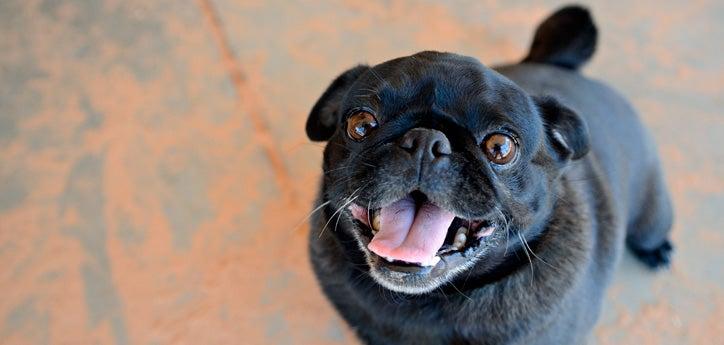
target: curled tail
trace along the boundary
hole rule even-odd
[[[589,11],[582,6],[571,5],[558,10],[541,23],[536,31],[528,56],[524,58],[523,62],[534,62],[554,65],[565,68],[575,70],[588,61],[595,51],[597,38],[597,30]]]

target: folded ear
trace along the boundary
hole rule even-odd
[[[312,109],[306,123],[306,133],[310,140],[317,141],[325,141],[332,137],[336,129],[338,120],[338,113],[341,103],[350,87],[359,77],[363,73],[369,69],[369,66],[363,65],[359,65],[346,71],[336,78],[321,96]]]
[[[551,97],[534,98],[537,105],[546,128],[546,134],[553,145],[555,150],[559,153],[562,160],[575,160],[584,156],[589,150],[589,135],[588,128],[584,120],[569,108],[561,104],[555,99]]]

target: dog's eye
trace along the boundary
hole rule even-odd
[[[366,136],[375,128],[378,126],[377,120],[370,112],[360,111],[353,114],[348,118],[347,123],[347,133],[350,138],[357,141],[361,141]]]
[[[515,156],[516,149],[517,149],[515,141],[508,135],[500,133],[494,133],[485,138],[482,145],[485,154],[490,161],[496,164],[502,165],[510,162]]]

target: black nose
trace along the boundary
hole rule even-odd
[[[437,158],[451,154],[450,142],[444,134],[438,130],[422,128],[416,128],[409,131],[403,136],[399,142],[400,147],[410,153],[411,156],[419,160],[434,162]]]

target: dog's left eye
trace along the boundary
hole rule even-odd
[[[514,158],[517,147],[514,139],[507,135],[500,133],[493,133],[485,138],[482,144],[484,152],[487,158],[492,162],[500,165],[508,163]]]
[[[350,138],[356,141],[360,141],[366,137],[371,131],[375,129],[378,125],[376,118],[371,113],[364,111],[360,111],[353,114],[348,118],[347,123],[347,133]]]

